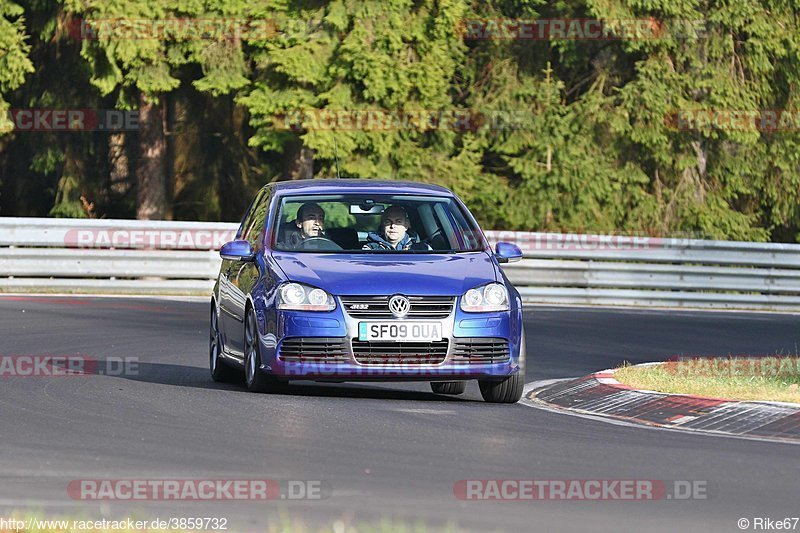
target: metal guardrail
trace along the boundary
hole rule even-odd
[[[800,311],[800,245],[597,235],[486,231],[489,240],[515,242],[521,247],[526,258],[503,268],[528,303],[589,304],[719,308]],[[152,294],[209,294],[221,263],[216,250],[235,235],[237,224],[189,222],[12,218],[0,218],[0,292],[26,291]]]
[[[502,241],[516,242],[523,250],[525,259],[505,269],[507,275],[527,301],[562,304],[620,305],[800,311],[800,245],[791,244],[698,240],[692,239],[489,231],[486,236],[493,242]]]
[[[0,218],[0,292],[63,292],[153,294],[210,294],[221,263],[218,251],[221,245],[234,238],[239,224],[220,223],[118,220],[45,219],[31,218]]]

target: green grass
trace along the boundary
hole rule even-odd
[[[637,366],[623,366],[616,371],[613,377],[623,384],[638,388],[668,393],[685,394],[716,398],[756,401],[774,401],[800,403],[800,357],[786,357],[746,358],[700,358],[667,362],[663,364],[643,367]]]

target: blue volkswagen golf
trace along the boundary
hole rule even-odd
[[[524,386],[526,353],[520,296],[498,265],[522,258],[521,249],[510,243],[498,243],[493,251],[475,220],[461,200],[445,187],[409,182],[341,179],[329,180],[314,179],[268,184],[257,193],[240,226],[235,240],[221,247],[222,266],[212,296],[210,318],[210,371],[215,382],[236,379],[243,367],[246,386],[253,391],[269,391],[291,380],[344,381],[429,381],[434,393],[455,395],[464,392],[467,380],[477,379],[484,401],[510,404],[519,401]]]

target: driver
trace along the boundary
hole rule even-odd
[[[410,227],[410,221],[406,211],[402,206],[396,205],[387,208],[383,213],[381,223],[381,234],[370,232],[367,237],[367,242],[362,249],[367,250],[409,250],[415,244],[415,240],[407,233]],[[430,250],[429,246],[425,245],[424,248]]]
[[[317,237],[324,237],[324,226],[325,212],[317,203],[309,202],[301,205],[298,211],[294,224],[298,231],[292,231],[288,236],[287,243],[290,247],[295,248],[299,247],[307,239]]]

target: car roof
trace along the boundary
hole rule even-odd
[[[433,193],[453,196],[453,192],[442,186],[431,184],[408,181],[365,179],[306,179],[276,182],[269,185],[278,195],[307,194],[337,194],[345,192],[382,194],[419,194],[423,195]]]

